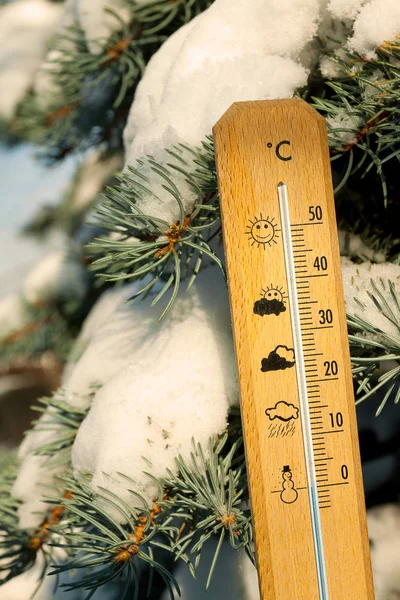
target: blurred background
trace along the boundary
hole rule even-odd
[[[0,249],[1,257],[0,266],[1,288],[0,315],[0,328],[2,343],[0,370],[0,437],[3,453],[13,450],[21,443],[24,431],[28,428],[34,416],[30,407],[38,397],[47,395],[58,387],[64,362],[70,348],[68,339],[50,350],[45,341],[40,339],[42,335],[39,314],[36,324],[37,330],[33,331],[35,324],[28,321],[30,306],[23,293],[26,279],[37,264],[44,264],[43,259],[65,249],[66,237],[62,230],[43,236],[30,235],[25,229],[37,216],[58,206],[66,194],[77,165],[77,158],[71,159],[51,168],[41,165],[35,156],[36,150],[26,142],[13,145],[1,143],[0,148]],[[23,323],[29,324],[28,329]],[[24,339],[32,336],[31,340]]]

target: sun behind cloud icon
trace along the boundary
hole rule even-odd
[[[275,218],[265,217],[264,218],[260,212],[260,217],[255,217],[254,222],[249,218],[250,224],[246,226],[248,230],[244,233],[248,235],[252,246],[257,243],[258,247],[263,246],[265,250],[266,245],[270,246],[273,243],[277,244],[276,238],[279,237],[278,232],[280,231],[275,222]]]
[[[290,404],[284,401],[279,401],[273,408],[269,408],[265,410],[265,414],[269,417],[270,420],[278,419],[282,421],[287,422],[293,419],[297,419],[299,414],[299,410],[294,404]]]
[[[254,304],[253,312],[262,317],[266,315],[274,315],[279,316],[281,313],[286,311],[285,301],[283,293],[283,288],[274,287],[271,282],[271,285],[265,289],[262,290],[261,299],[256,301]]]

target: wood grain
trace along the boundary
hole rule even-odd
[[[302,100],[285,100],[235,103],[214,127],[223,229],[232,317],[240,385],[242,414],[256,543],[260,587],[263,600],[319,600],[319,593],[303,442],[301,419],[294,416],[299,407],[298,386],[292,350],[294,346],[290,316],[277,188],[279,181],[287,185],[296,265],[296,283],[301,305],[302,339],[305,360],[310,418],[313,425],[314,464],[318,472],[318,493],[330,600],[370,600],[374,598],[351,372],[326,127],[324,119]],[[278,289],[284,296],[280,305],[269,302]],[[275,349],[287,362],[274,365]],[[330,310],[333,322],[321,324]]]

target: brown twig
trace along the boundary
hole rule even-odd
[[[132,542],[123,545],[118,549],[113,561],[117,562],[125,562],[132,559],[133,556],[137,554],[140,545],[143,541],[145,537],[145,530],[148,523],[154,524],[156,518],[162,510],[162,508],[159,504],[155,503],[148,516],[142,515],[144,516],[139,517],[139,524],[135,526],[135,532],[128,535],[128,539]],[[169,497],[166,491],[164,494],[163,501]]]
[[[27,545],[28,549],[38,552],[47,540],[50,534],[50,528],[55,525],[59,523],[62,517],[65,507],[61,504],[56,506],[44,520],[42,524],[33,537],[31,537]],[[64,494],[64,499],[70,499],[72,495],[67,489]]]
[[[67,116],[71,113],[75,106],[74,104],[70,104],[60,108],[52,112],[47,114],[46,119],[49,126],[53,126],[55,122]]]
[[[163,247],[155,253],[155,258],[160,258],[173,251],[175,245],[181,238],[182,233],[188,226],[192,217],[186,215],[183,224],[181,228],[179,220],[176,224],[171,225],[167,232],[164,235],[168,241],[167,245]]]

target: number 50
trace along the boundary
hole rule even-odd
[[[322,219],[323,214],[321,206],[317,205],[318,206],[309,206],[309,221],[321,221]]]

